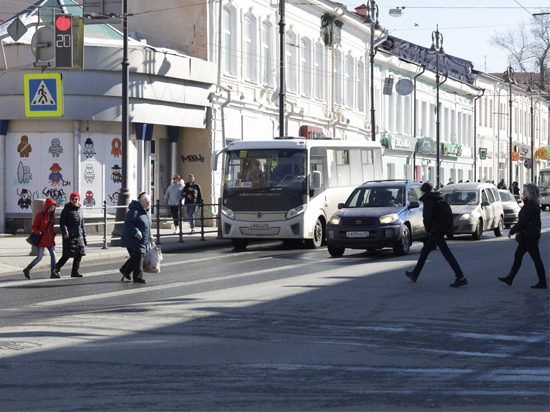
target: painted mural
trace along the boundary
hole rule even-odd
[[[73,133],[9,133],[7,139],[7,193],[11,194],[7,200],[6,210],[8,214],[32,214],[32,203],[34,199],[52,198],[62,206],[69,201],[68,196],[74,189],[74,160],[77,156],[73,155]],[[122,175],[122,147],[120,136],[103,134],[87,134],[82,134],[82,146],[80,158],[80,192],[83,206],[86,214],[102,214],[100,207],[105,200],[108,206],[116,206],[120,192]],[[137,158],[135,144],[131,141],[129,145],[129,162],[131,170],[135,170]],[[135,172],[128,183],[130,188],[135,187]]]

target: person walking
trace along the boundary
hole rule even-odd
[[[194,215],[196,208],[197,204],[202,204],[203,201],[201,189],[199,184],[194,181],[194,175],[190,174],[184,187],[182,193],[186,207],[186,212],[188,217],[191,230],[191,234],[195,232],[195,222]]]
[[[519,213],[518,220],[516,224],[511,228],[508,234],[509,239],[515,233],[518,244],[515,252],[513,264],[509,274],[505,277],[498,277],[499,280],[511,286],[516,275],[521,267],[523,256],[528,252],[533,260],[536,270],[538,278],[538,283],[530,287],[536,289],[547,289],[547,284],[544,266],[540,254],[539,245],[541,234],[540,201],[540,191],[537,185],[533,183],[523,184],[523,190],[522,197],[524,204]]]
[[[35,234],[42,235],[41,239],[37,246],[37,256],[23,271],[24,275],[27,279],[31,279],[31,270],[42,260],[44,253],[44,249],[48,249],[50,257],[50,266],[52,274],[56,264],[55,243],[55,238],[56,234],[54,230],[54,215],[57,205],[53,199],[49,198],[45,200],[45,201],[41,212],[37,213],[33,219],[32,230]]]
[[[514,181],[512,184],[512,193],[515,195],[520,195],[520,191],[519,186],[517,181]]]
[[[452,222],[445,222],[437,211],[441,210],[436,202],[445,202],[439,192],[433,192],[433,185],[429,182],[425,182],[421,187],[422,196],[419,198],[423,203],[423,220],[425,228],[429,236],[422,249],[417,263],[412,272],[406,271],[406,276],[414,282],[416,282],[429,254],[434,248],[437,245],[455,273],[456,278],[454,283],[449,286],[457,288],[468,284],[458,263],[449,248],[445,239],[445,235],[453,232]]]
[[[506,184],[504,180],[505,179],[500,179],[502,180],[498,183],[497,188],[500,189],[506,190],[507,188]]]
[[[152,222],[149,210],[151,203],[151,197],[143,191],[138,197],[138,200],[133,200],[130,204],[125,218],[121,235],[121,247],[126,247],[129,254],[130,255],[128,259],[119,270],[126,279],[131,280],[130,272],[133,274],[133,283],[147,283],[143,276],[143,260],[146,253],[148,253],[150,248],[153,243],[153,237],[151,233],[151,228]]]
[[[170,214],[173,219],[175,227],[174,234],[181,234],[179,217],[180,203],[182,199],[182,191],[184,187],[184,183],[179,174],[175,174],[173,178],[170,186],[168,187],[164,196],[164,202],[170,206]]]
[[[76,192],[72,192],[69,198],[70,202],[65,205],[60,217],[60,226],[63,242],[62,256],[56,265],[50,277],[53,278],[60,278],[60,271],[69,258],[73,258],[71,277],[82,277],[79,270],[82,257],[85,256],[85,246],[87,245],[84,219],[80,203],[80,195]]]

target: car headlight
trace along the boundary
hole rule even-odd
[[[286,218],[289,219],[290,219],[304,213],[305,209],[306,209],[306,205],[301,205],[300,207],[294,208],[290,210],[286,213]]]
[[[233,211],[231,209],[224,207],[222,207],[222,213],[227,217],[231,219],[235,219],[235,215]]]
[[[462,215],[459,219],[460,220],[470,220],[471,216],[471,214],[470,213],[466,213]]]
[[[380,217],[380,219],[379,219],[381,224],[388,224],[393,223],[398,219],[398,215],[394,213],[386,215]]]
[[[341,218],[338,216],[334,216],[336,215],[332,216],[330,220],[329,219],[329,224],[335,225],[339,225],[341,221]]]

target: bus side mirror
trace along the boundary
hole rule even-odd
[[[313,171],[313,179],[312,183],[311,188],[315,190],[316,189],[320,189],[322,184],[322,179],[321,172],[319,171]]]

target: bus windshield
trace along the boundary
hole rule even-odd
[[[227,151],[223,191],[223,200],[224,206],[234,210],[259,210],[270,211],[291,209],[307,202],[306,189],[307,185],[306,162],[307,151],[301,149],[251,149],[247,150]],[[253,198],[254,202],[249,201]]]
[[[548,170],[541,170],[539,174],[539,180],[538,184],[541,189],[546,189],[550,188],[550,169]]]

